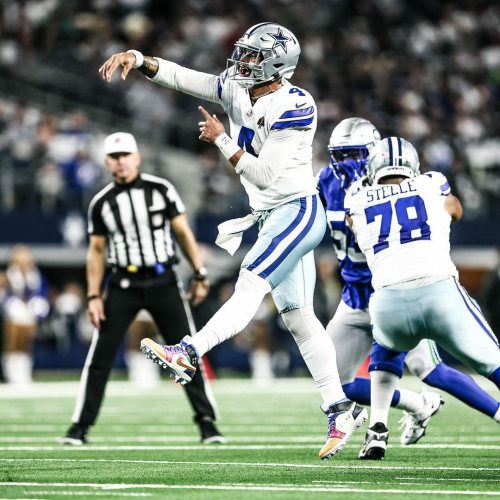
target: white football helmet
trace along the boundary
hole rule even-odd
[[[351,156],[354,149],[359,161],[365,166],[371,149],[381,140],[381,135],[377,128],[369,121],[365,119],[357,117],[353,117],[342,120],[334,129],[329,140],[328,149],[332,164],[335,165],[340,162]]]
[[[368,179],[371,184],[377,184],[382,177],[391,176],[397,176],[413,178],[419,175],[419,168],[420,164],[418,154],[412,144],[404,139],[397,137],[390,137],[382,140],[372,149],[368,166]]]
[[[273,81],[282,77],[289,79],[293,74],[297,64],[301,50],[297,39],[290,30],[276,23],[267,22],[258,24],[250,28],[235,44],[235,48],[231,57],[227,61],[228,78],[237,81],[240,86],[247,89],[261,83]]]

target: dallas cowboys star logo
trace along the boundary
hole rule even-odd
[[[287,50],[286,45],[287,41],[291,41],[291,38],[287,38],[283,33],[280,27],[277,34],[267,33],[272,37],[273,37],[275,41],[273,46],[272,49],[277,48],[275,47],[281,46],[285,52],[286,54]]]

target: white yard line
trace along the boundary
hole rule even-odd
[[[500,479],[479,479],[475,478],[472,480],[469,478],[433,478],[429,477],[425,478],[420,477],[416,478],[408,477],[396,477],[396,479],[401,480],[417,480],[422,481],[420,480],[429,481],[464,481],[471,482],[469,481],[478,482],[500,482]]]
[[[239,462],[213,462],[191,461],[174,461],[134,460],[112,459],[75,459],[53,458],[0,458],[0,462],[51,462],[74,463],[83,463],[87,462],[100,463],[127,463],[134,464],[138,463],[156,465],[168,465],[172,464],[189,465],[224,466],[251,467],[280,467],[322,469],[377,470],[425,470],[468,471],[485,471],[500,472],[500,468],[483,468],[461,467],[416,467],[394,466],[354,465],[330,465],[308,464],[279,463]]]
[[[353,488],[294,486],[287,487],[270,485],[266,486],[244,485],[149,485],[131,484],[133,485],[93,485],[65,483],[0,483],[0,485],[11,486],[45,486],[80,487],[86,487],[108,489],[125,489],[125,488],[179,490],[183,489],[194,490],[223,490],[230,491],[234,490],[245,491],[277,491],[300,492],[337,492],[372,493],[402,494],[406,495],[410,494],[458,495],[471,495],[500,496],[500,492],[452,490],[415,490],[393,489],[373,489]],[[47,492],[44,493],[40,492],[39,494],[51,494]],[[34,490],[33,495],[38,494]],[[72,492],[67,492],[70,496]]]
[[[91,444],[99,443],[169,443],[173,441],[178,442],[188,442],[199,443],[199,438],[196,432],[191,435],[159,436],[158,435],[148,436],[136,436],[132,435],[114,436],[97,436],[91,435],[90,440]],[[276,435],[274,436],[254,436],[231,434],[224,433],[225,436],[230,442],[241,443],[320,443],[324,438],[324,433],[319,433],[314,435],[304,436]],[[433,438],[427,435],[424,440],[430,444],[442,444],[448,442],[458,444],[462,441],[472,442],[500,442],[500,437],[496,436],[472,436],[468,437],[442,436]],[[45,437],[35,436],[31,437],[27,436],[0,436],[0,443],[53,443],[57,442],[60,436],[46,436]],[[352,436],[350,443],[362,444],[364,437],[357,439],[357,436]]]
[[[194,445],[190,446],[176,445],[154,446],[12,446],[0,447],[0,452],[5,451],[88,451],[155,451],[153,450],[162,451],[166,450],[175,451],[195,451],[199,450],[212,451],[256,450],[274,450],[309,449],[316,449],[321,445],[214,445],[209,446],[205,445]]]
[[[55,495],[78,496],[88,496],[90,492],[86,491],[78,492],[77,491],[73,492],[51,491],[42,491],[35,490],[31,491],[23,491],[23,494],[28,495]],[[131,493],[103,492],[91,492],[91,496],[109,496],[132,497],[149,497],[153,494],[149,493]]]
[[[167,422],[163,422],[156,424],[143,424],[131,423],[127,425],[121,423],[116,425],[116,422],[99,422],[103,426],[109,426],[109,434],[132,432],[158,434],[159,428],[168,426],[169,433],[173,434],[178,433],[185,434],[191,430],[196,430],[195,424],[172,424]],[[62,423],[57,425],[53,424],[8,424],[2,421],[1,432],[19,432],[25,434],[32,432],[62,432],[66,430],[68,426],[68,422]],[[261,435],[266,432],[272,434],[282,434],[284,427],[283,425],[266,426],[260,425],[246,425],[241,422],[236,423],[223,423],[224,428],[227,432],[231,432],[231,429],[240,430],[244,427],[246,435],[255,433]],[[301,435],[308,434],[316,434],[324,428],[326,434],[326,420],[322,426],[306,426],[292,425],[286,426],[287,432]]]
[[[294,444],[276,445],[213,445],[209,446],[205,445],[157,445],[153,446],[139,445],[115,446],[93,446],[91,445],[79,446],[0,446],[0,452],[5,451],[81,451],[157,451],[167,450],[174,451],[195,451],[199,450],[210,451],[258,450],[286,450],[309,449],[315,449],[322,444],[320,443],[312,445],[308,444],[292,445]],[[426,445],[414,445],[410,446],[392,445],[388,445],[389,448],[406,448],[429,449],[456,449],[479,450],[500,450],[500,445],[478,445],[446,444],[430,444]],[[175,442],[175,437],[170,440]]]
[[[317,390],[312,378],[282,378],[272,380],[266,383],[245,379],[221,379],[212,381],[214,392],[218,398],[224,396],[259,395],[270,398],[277,394],[282,394],[292,396],[309,396],[313,405],[316,400]],[[0,399],[19,399],[48,398],[60,399],[67,398],[75,398],[80,382],[74,381],[72,382],[37,382],[21,390],[14,386],[7,384],[0,385]],[[156,387],[144,388],[139,388],[127,381],[113,381],[108,384],[105,397],[130,397],[146,398],[152,395],[156,395],[160,392],[170,398],[175,397],[184,400],[185,396],[180,386],[165,380]],[[402,379],[401,386],[413,390],[420,390],[422,383],[418,380],[407,377]],[[496,389],[492,383],[479,376],[472,375],[473,379],[488,392],[495,394]]]

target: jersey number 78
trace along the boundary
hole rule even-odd
[[[400,232],[400,240],[401,244],[407,243],[420,240],[430,240],[431,230],[427,223],[428,217],[423,199],[418,195],[398,199],[394,205],[395,210],[398,223],[401,227]],[[373,247],[375,254],[389,247],[388,237],[390,232],[393,214],[393,209],[391,200],[383,203],[365,208],[365,212],[367,224],[374,222],[377,216],[381,216],[381,224],[378,242]],[[418,236],[412,237],[412,231],[420,230]]]

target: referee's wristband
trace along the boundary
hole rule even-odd
[[[129,50],[128,53],[131,53],[135,55],[136,61],[134,65],[133,66],[134,69],[136,69],[142,66],[144,62],[144,57],[142,53],[138,51],[134,50]]]
[[[207,278],[207,271],[205,267],[198,268],[200,269],[195,270],[195,274],[193,279],[196,281],[205,281]]]
[[[220,150],[224,157],[228,160],[233,156],[241,149],[239,145],[232,140],[226,133],[222,133],[216,138],[214,143]]]

